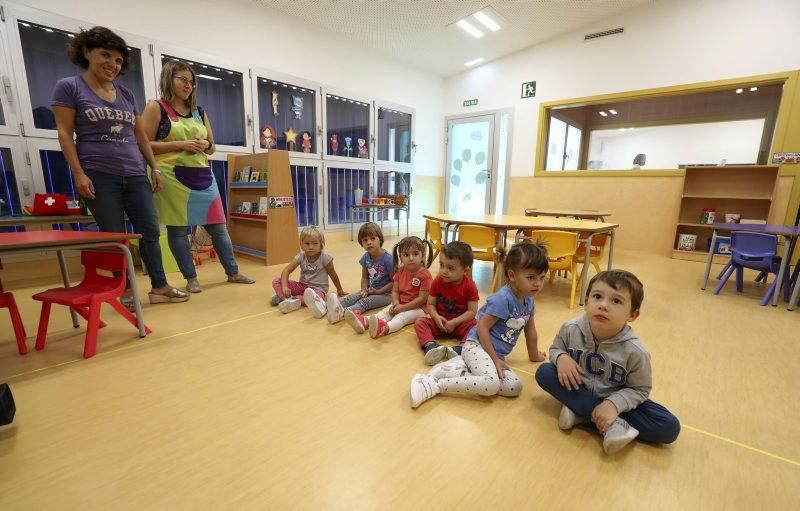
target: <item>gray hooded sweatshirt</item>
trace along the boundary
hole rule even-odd
[[[557,334],[549,351],[550,360],[555,364],[559,355],[564,354],[571,357],[584,369],[583,384],[597,397],[611,401],[620,413],[634,409],[647,399],[652,388],[650,355],[628,324],[611,339],[599,342],[594,339],[586,313],[564,323]]]

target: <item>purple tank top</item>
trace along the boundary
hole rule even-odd
[[[117,98],[113,103],[101,99],[88,85],[80,75],[59,80],[53,91],[51,105],[74,109],[76,113],[75,123],[76,145],[79,160],[84,170],[96,171],[123,176],[145,175],[144,159],[138,147],[134,133],[135,117],[137,113],[135,98],[131,91],[116,83]]]

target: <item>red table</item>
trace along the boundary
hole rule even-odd
[[[145,337],[146,333],[135,278],[135,270],[131,253],[127,245],[128,240],[141,238],[140,234],[79,231],[34,231],[34,232],[0,233],[0,256],[22,253],[49,251],[56,251],[65,287],[71,287],[67,267],[63,254],[63,250],[77,250],[102,247],[115,247],[122,251],[125,255],[130,283],[134,298],[135,310],[140,337]],[[78,327],[77,315],[71,310],[73,326]]]

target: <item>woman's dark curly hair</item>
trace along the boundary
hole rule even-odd
[[[88,30],[83,30],[69,41],[67,48],[67,52],[71,62],[83,69],[88,69],[89,63],[83,53],[83,49],[91,50],[97,48],[101,48],[118,51],[122,55],[123,60],[119,74],[123,75],[129,70],[130,64],[129,56],[130,52],[126,43],[122,38],[109,29],[101,26],[96,26]]]

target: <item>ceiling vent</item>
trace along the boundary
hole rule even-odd
[[[616,28],[604,31],[584,35],[584,40],[586,41],[594,39],[623,33],[625,27]]]

